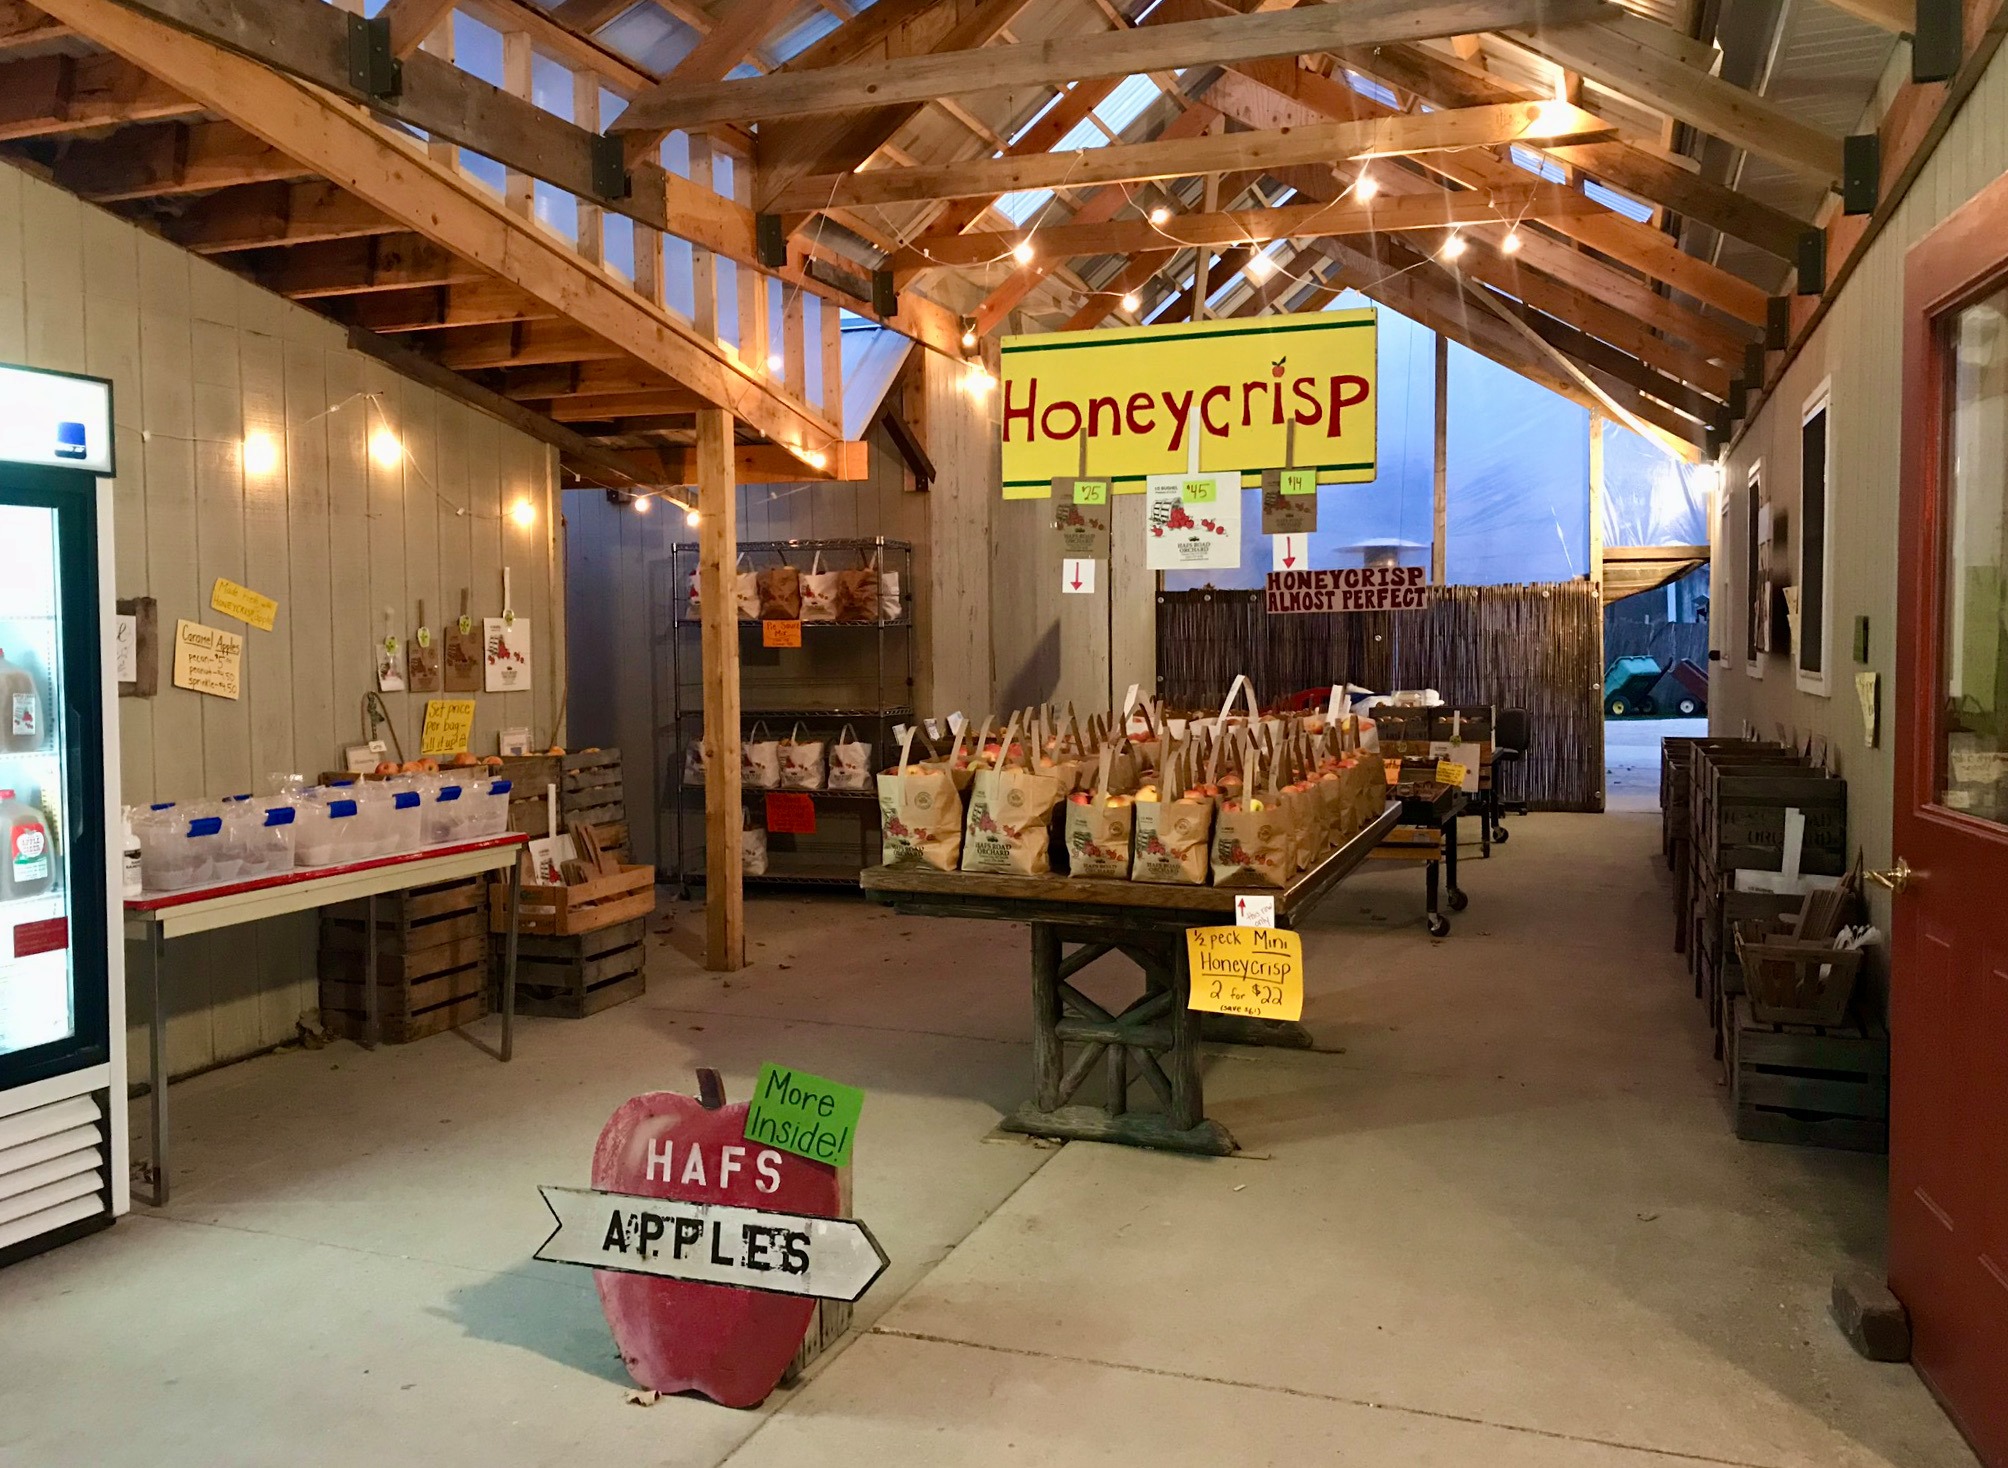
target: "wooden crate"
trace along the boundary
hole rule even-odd
[[[1745,1139],[1874,1152],[1887,1149],[1889,1094],[1888,1036],[1881,1024],[1858,1022],[1835,1028],[1761,1024],[1753,1018],[1746,998],[1732,998],[1725,1009],[1731,1094],[1737,1136]]]
[[[519,938],[517,1012],[534,1016],[580,1019],[641,996],[645,991],[645,960],[646,918],[638,918],[588,933],[570,936],[525,935]],[[499,1005],[502,955],[498,949],[493,959],[494,980],[490,991],[490,1002]]]
[[[377,988],[381,1039],[386,1043],[407,1043],[460,1026],[487,1013],[485,982],[490,944],[483,907],[486,878],[479,875],[378,897],[375,933],[368,931],[364,902],[345,903],[323,910],[319,962],[322,1020],[334,1033],[360,1041],[366,1028],[366,957],[372,939],[377,952]]]
[[[618,749],[601,749],[569,754],[560,758],[560,827],[575,821],[591,824],[601,831],[603,846],[624,858],[628,853],[629,834],[625,808],[622,756]]]
[[[620,875],[560,886],[526,885],[522,886],[518,933],[550,935],[577,935],[653,914],[656,905],[654,867],[623,865]],[[489,895],[490,930],[494,933],[506,933],[508,918],[508,893],[506,883],[497,881]]]

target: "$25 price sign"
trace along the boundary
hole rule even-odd
[[[1266,1019],[1295,1021],[1301,1018],[1303,1002],[1303,974],[1301,936],[1292,930],[1250,927],[1188,928],[1187,933],[1191,1009]]]

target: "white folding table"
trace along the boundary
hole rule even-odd
[[[513,832],[478,840],[425,848],[415,853],[142,897],[124,903],[124,937],[148,943],[151,1002],[149,1073],[152,1109],[152,1205],[163,1206],[169,1198],[166,1037],[161,971],[164,945],[169,940],[361,898],[366,907],[364,1046],[374,1049],[378,1036],[377,954],[375,940],[376,897],[383,894],[507,868],[511,876],[502,988],[501,1061],[512,1057],[521,876],[518,858],[529,837]]]

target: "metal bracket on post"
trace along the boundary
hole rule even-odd
[[[871,300],[874,311],[882,317],[890,317],[897,314],[899,307],[893,271],[887,269],[873,271]]]
[[[369,98],[384,100],[400,97],[402,90],[402,64],[392,52],[390,18],[384,14],[372,19],[352,13],[348,16],[348,43],[347,54],[348,76],[351,86]]]
[[[1826,235],[1824,230],[1809,228],[1800,235],[1797,259],[1797,292],[1801,295],[1820,295],[1824,292],[1826,272]]]
[[[631,195],[631,179],[626,167],[624,147],[620,136],[600,134],[594,137],[591,152],[592,186],[596,197],[607,202],[623,200]]]
[[[785,267],[787,260],[787,243],[781,215],[769,213],[757,213],[755,217],[756,229],[756,260],[763,268],[778,269]]]
[[[1743,376],[1748,382],[1761,388],[1765,380],[1767,363],[1766,358],[1766,347],[1761,343],[1751,343],[1745,346],[1743,366]]]
[[[1844,212],[1849,215],[1873,214],[1879,202],[1880,168],[1880,135],[1872,132],[1844,137],[1842,192]]]
[[[1958,71],[1962,60],[1962,5],[1959,0],[1917,0],[1911,55],[1911,74],[1913,82],[1920,84],[1950,80]]]
[[[1772,296],[1767,299],[1767,306],[1764,344],[1767,350],[1780,351],[1787,349],[1790,343],[1791,321],[1791,307],[1790,296]]]

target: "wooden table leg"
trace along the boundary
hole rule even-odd
[[[1197,1126],[1204,1117],[1204,1099],[1198,1064],[1198,1048],[1201,1037],[1200,1016],[1190,1009],[1190,976],[1188,954],[1181,942],[1170,956],[1173,997],[1171,1013],[1172,1047],[1167,1056],[1167,1065],[1173,1092],[1171,1114],[1172,1125],[1182,1130]]]
[[[1036,1108],[1049,1113],[1059,1108],[1063,1063],[1062,1044],[1056,1031],[1061,1012],[1060,985],[1061,940],[1051,924],[1036,922],[1031,925],[1031,954],[1033,1005],[1033,1049]]]

